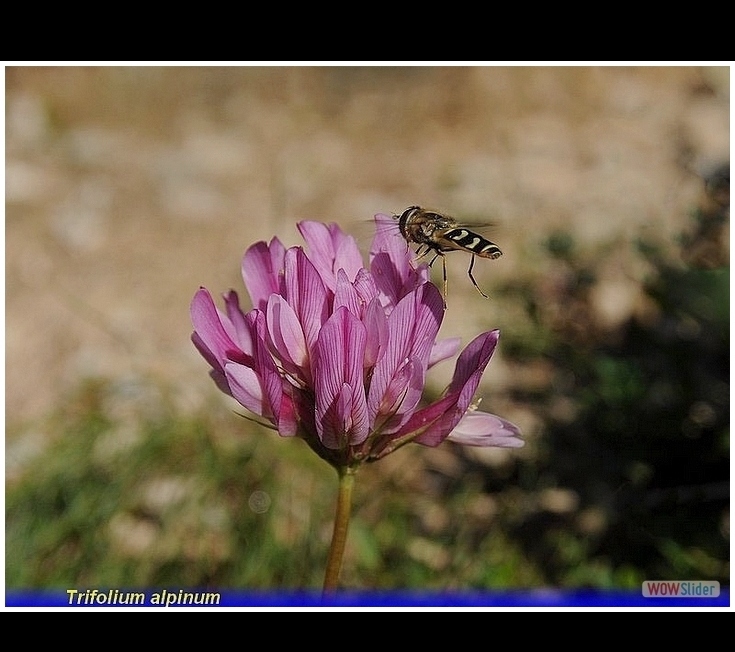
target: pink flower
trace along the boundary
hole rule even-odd
[[[474,446],[522,447],[519,429],[502,418],[472,409],[471,402],[481,377],[495,350],[499,334],[496,329],[479,335],[459,354],[452,381],[440,399],[426,406],[420,406],[429,367],[454,355],[460,346],[456,339],[436,341],[444,312],[441,294],[429,281],[425,264],[415,270],[404,242],[393,236],[384,223],[393,223],[392,217],[379,214],[367,269],[354,241],[336,226],[307,221],[297,225],[308,247],[285,248],[277,238],[252,245],[243,256],[242,274],[254,308],[244,314],[234,290],[224,296],[225,312],[218,310],[209,292],[201,287],[192,300],[193,343],[212,368],[210,372],[219,388],[284,436],[300,436],[323,458],[340,469],[375,460],[410,442],[434,447],[446,439]]]

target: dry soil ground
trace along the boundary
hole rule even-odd
[[[150,383],[171,389],[182,409],[197,407],[215,393],[204,364],[190,343],[189,301],[200,284],[217,293],[235,287],[242,290],[238,262],[248,244],[278,234],[288,245],[300,242],[293,224],[306,218],[352,224],[417,203],[497,224],[494,236],[506,253],[500,261],[475,265],[477,280],[492,293],[493,282],[534,268],[539,241],[554,228],[569,229],[583,246],[628,241],[646,227],[666,236],[676,234],[701,195],[701,176],[729,158],[729,67],[469,67],[355,68],[19,67],[6,70],[6,425],[16,433],[57,406],[85,377],[113,378],[125,392],[149,394]],[[465,342],[482,328],[512,327],[499,304],[488,303],[476,294],[465,277],[467,259],[449,261],[451,306],[442,333],[461,335]],[[634,308],[640,272],[624,261],[606,272],[600,302],[600,319],[616,319]],[[487,383],[503,384],[502,352]]]

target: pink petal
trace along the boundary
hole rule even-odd
[[[435,342],[432,348],[428,364],[429,368],[437,364],[442,361],[455,356],[459,349],[461,342],[461,338],[457,337],[453,338],[447,338]]]
[[[434,285],[428,283],[420,286],[416,297],[420,294],[416,314],[416,323],[414,328],[412,353],[424,361],[427,366],[433,348],[436,341],[436,337],[444,316],[444,306],[442,297]]]
[[[340,307],[325,324],[320,334],[315,351],[314,370],[314,385],[316,396],[316,425],[319,436],[326,447],[335,448],[362,443],[369,433],[369,424],[362,376],[366,334],[363,324],[344,307]]]
[[[496,415],[479,411],[468,411],[447,438],[459,444],[474,446],[487,447],[521,448],[525,443],[521,438],[521,433],[519,428],[510,422]]]
[[[362,266],[362,257],[353,238],[344,234],[336,224],[327,224],[311,221],[302,221],[297,226],[308,247],[308,256],[321,277],[326,287],[334,292],[336,285],[336,276],[339,269],[344,269],[350,281],[354,281],[356,274]]]
[[[264,400],[264,394],[260,378],[254,369],[233,362],[225,363],[225,373],[232,396],[241,404],[253,413],[271,420],[273,416],[268,400]]]
[[[268,297],[273,293],[282,294],[282,272],[284,265],[285,248],[277,238],[273,238],[269,245],[262,241],[254,244],[245,252],[242,262],[242,274],[245,285],[248,290],[253,306],[265,312]]]
[[[355,277],[354,286],[359,298],[361,306],[366,306],[378,296],[378,292],[373,278],[371,274],[367,269],[361,268]]]
[[[223,361],[211,351],[209,347],[196,332],[191,333],[191,340],[195,347],[212,368],[211,374],[217,385],[229,394],[229,390],[224,390],[222,385],[224,372]]]
[[[320,436],[322,442],[327,448],[338,449],[351,445],[361,444],[367,437],[368,431],[368,424],[366,414],[360,410],[360,400],[359,393],[349,384],[343,383],[337,395],[322,413],[318,408],[317,415],[317,427],[322,424]]]
[[[333,275],[334,248],[331,236],[327,225],[323,223],[311,221],[302,221],[297,224],[298,229],[308,246],[308,257],[311,260],[326,286],[333,291],[335,282]]]
[[[384,354],[388,340],[388,324],[386,316],[377,296],[367,305],[363,315],[363,322],[366,328],[367,336],[364,365],[367,370],[374,367]]]
[[[334,311],[343,306],[347,308],[353,315],[360,316],[362,312],[360,302],[360,298],[352,282],[350,282],[344,269],[338,271],[333,306]]]
[[[246,323],[246,317],[240,308],[238,295],[233,289],[224,296],[227,314],[234,331],[234,339],[240,349],[247,353],[251,354],[253,350],[253,345],[250,332],[250,328]]]
[[[363,318],[367,306],[377,298],[377,291],[369,271],[361,267],[356,276],[354,282],[350,281],[346,272],[342,269],[338,270],[337,275],[337,282],[333,304],[333,311],[339,307],[344,305],[349,309],[351,313],[358,317]],[[384,313],[381,306],[381,311]]]
[[[499,330],[492,330],[477,336],[462,352],[458,358],[453,379],[448,390],[450,393],[464,387],[469,381],[474,380],[473,394],[476,389],[482,373],[492,357],[500,335]]]
[[[284,296],[296,315],[303,331],[308,350],[312,350],[316,342],[320,329],[328,317],[328,301],[327,290],[319,274],[300,247],[292,247],[286,253],[284,263]]]
[[[226,317],[217,309],[209,292],[204,288],[200,288],[193,297],[190,308],[190,313],[195,332],[192,338],[196,346],[214,368],[223,371],[223,366],[229,355],[241,353],[241,349],[233,340],[235,329]]]
[[[278,431],[281,436],[295,436],[298,432],[299,421],[297,412],[297,408],[292,397],[284,391],[281,397],[281,403],[278,412],[277,424]]]
[[[307,382],[311,380],[309,357],[304,334],[298,319],[292,308],[288,304],[280,295],[272,294],[268,300],[266,314],[266,324],[270,343],[285,370]]]
[[[383,214],[375,214],[376,230],[370,252],[370,269],[380,292],[385,298],[385,305],[389,307],[395,306],[403,296],[428,280],[428,266],[422,265],[416,270],[412,264],[413,255],[407,243],[400,233],[397,222],[393,217]]]
[[[244,362],[238,361],[227,361],[224,368],[229,393],[247,409],[276,423],[279,419],[280,412],[282,408],[283,380],[269,352],[265,342],[265,316],[258,310],[252,310],[245,318],[243,326],[248,332],[253,344],[253,355]]]
[[[457,398],[454,394],[443,398],[422,409],[415,411],[395,435],[395,438],[401,438],[412,434],[415,442],[430,446],[435,446],[442,442],[451,428],[446,424],[450,422],[453,416]],[[457,422],[461,419],[462,413],[457,413]]]
[[[443,317],[443,302],[436,288],[430,284],[424,284],[401,299],[398,304],[388,317],[388,338],[385,352],[375,367],[369,390],[368,400],[371,422],[375,422],[388,387],[392,382],[397,371],[410,359],[414,358],[421,361],[423,368],[427,369],[430,352]]]
[[[374,430],[386,434],[390,434],[399,430],[404,423],[410,418],[413,409],[418,405],[423,392],[425,381],[425,371],[424,366],[420,360],[413,357],[397,370],[384,393],[376,416],[370,421],[374,423]]]
[[[359,271],[363,268],[363,262],[362,255],[356,243],[355,239],[351,236],[344,234],[338,226],[335,224],[329,226],[332,227],[333,239],[335,243],[335,259],[333,268],[335,275],[341,268],[345,271],[348,277],[351,281],[355,280]]]
[[[268,404],[268,411],[279,420],[280,414],[284,381],[268,349],[266,342],[266,333],[265,316],[258,310],[253,310],[246,316],[246,324],[251,332],[253,343],[253,356],[255,368],[259,376],[265,399]]]
[[[494,330],[482,334],[474,339],[461,353],[456,364],[454,376],[445,396],[439,403],[447,405],[443,414],[432,421],[431,425],[415,438],[415,442],[429,446],[435,446],[442,442],[457,425],[467,410],[472,400],[485,368],[489,362],[495,349],[500,331]],[[404,432],[412,425],[411,421],[400,430]]]

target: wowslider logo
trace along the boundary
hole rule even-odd
[[[668,598],[708,598],[719,597],[720,593],[720,585],[718,581],[644,581],[642,585],[642,595],[645,597]]]

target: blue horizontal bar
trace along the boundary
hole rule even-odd
[[[730,603],[729,587],[723,587],[717,598],[646,598],[639,591],[573,591],[550,589],[487,592],[471,591],[440,592],[402,591],[340,591],[325,597],[320,592],[294,591],[244,591],[207,589],[118,589],[26,590],[6,589],[5,603],[7,607],[68,607],[72,609],[80,607],[156,607],[167,608],[199,606],[203,608],[220,607],[469,607],[714,607],[728,607]]]

